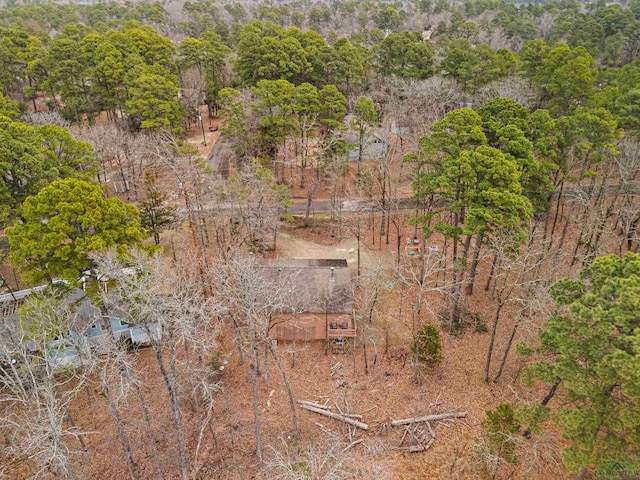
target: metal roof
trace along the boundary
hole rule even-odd
[[[276,259],[265,259],[262,263],[266,276],[275,284],[279,283],[291,285],[292,294],[281,309],[282,312],[297,313],[332,313],[351,314],[353,306],[353,297],[351,281],[351,273],[347,265],[346,259],[291,259],[280,258]]]

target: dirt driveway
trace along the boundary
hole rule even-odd
[[[349,266],[354,270],[357,266],[357,253],[358,243],[356,238],[346,239],[335,245],[324,245],[309,241],[293,237],[284,233],[278,233],[278,250],[283,257],[292,258],[308,259],[312,258],[319,259],[346,259]],[[371,258],[371,252],[361,244],[361,265],[366,265],[370,264]]]

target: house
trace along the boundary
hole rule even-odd
[[[365,138],[364,138],[362,146],[362,161],[377,160],[381,160],[386,158],[389,148],[388,142],[381,136],[375,133],[372,133]],[[356,135],[347,135],[347,141],[351,146],[349,153],[349,161],[357,161],[359,157],[360,153],[359,141]]]
[[[157,324],[150,325],[149,332],[139,326],[130,324],[114,316],[108,318],[106,323],[102,314],[99,309],[92,305],[82,289],[65,286],[64,301],[76,306],[76,316],[71,330],[46,342],[46,357],[54,368],[73,367],[81,367],[81,360],[80,353],[96,345],[100,339],[110,331],[115,339],[126,338],[134,345],[141,346],[150,344],[151,339],[149,334],[155,338],[161,336],[161,327]],[[11,344],[13,336],[19,324],[19,308],[25,304],[28,297],[36,292],[40,292],[50,286],[46,285],[0,295],[0,335],[4,336],[4,340]],[[36,349],[35,345],[31,348],[28,341],[26,345],[31,351]],[[0,350],[0,359],[5,353]]]
[[[149,332],[144,328],[140,326],[131,324],[117,317],[109,317],[112,334],[116,340],[126,339],[130,341],[133,345],[142,346],[150,345],[152,340],[159,341],[161,334],[161,327],[159,324],[155,323],[148,326]]]
[[[278,259],[264,259],[262,265],[268,278],[272,278],[274,282],[285,281],[289,283],[292,293],[291,298],[272,316],[270,336],[274,340],[293,341],[328,340],[356,338],[356,327],[353,312],[353,297],[351,281],[351,273],[346,259]]]
[[[402,138],[408,137],[413,134],[413,128],[409,125],[404,125],[402,121],[398,121],[394,119],[391,124],[391,133]]]
[[[82,354],[88,354],[90,345],[86,337],[77,333],[72,331],[66,335],[47,344],[46,355],[48,362],[55,370],[67,367],[77,368],[82,366]]]
[[[52,286],[46,285],[18,291],[13,291],[6,294],[0,295],[0,333],[2,344],[10,349],[15,345],[16,339],[21,338],[19,331],[20,319],[19,309],[27,302],[28,297],[35,293],[41,292],[47,288],[58,288],[61,284],[63,288],[68,289],[65,293],[65,301],[71,303],[75,302],[85,296],[83,290],[67,287],[62,281],[56,281]],[[71,331],[52,339],[47,343],[43,353],[54,368],[61,368],[70,366],[79,367],[79,352],[88,347],[87,339]],[[28,351],[35,352],[39,349],[34,342],[30,340],[24,343]],[[0,350],[0,357],[5,356],[5,351]],[[80,321],[84,318],[81,314],[77,316]]]
[[[0,295],[0,319],[3,319],[17,315],[18,309],[26,302],[26,298],[31,294],[45,289],[47,285],[35,287],[35,288],[12,292]]]

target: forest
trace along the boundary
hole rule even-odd
[[[0,15],[0,474],[4,478],[257,479],[640,479],[640,0],[621,1],[383,0],[211,0],[150,2],[3,0]],[[306,322],[317,322],[320,337],[300,328]]]

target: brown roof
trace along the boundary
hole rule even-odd
[[[293,292],[290,301],[290,305],[282,308],[282,312],[313,313],[332,313],[351,314],[353,301],[351,281],[351,275],[346,259],[292,259],[279,258],[275,259],[264,259],[262,263],[266,276],[274,281],[283,281],[290,282]]]

